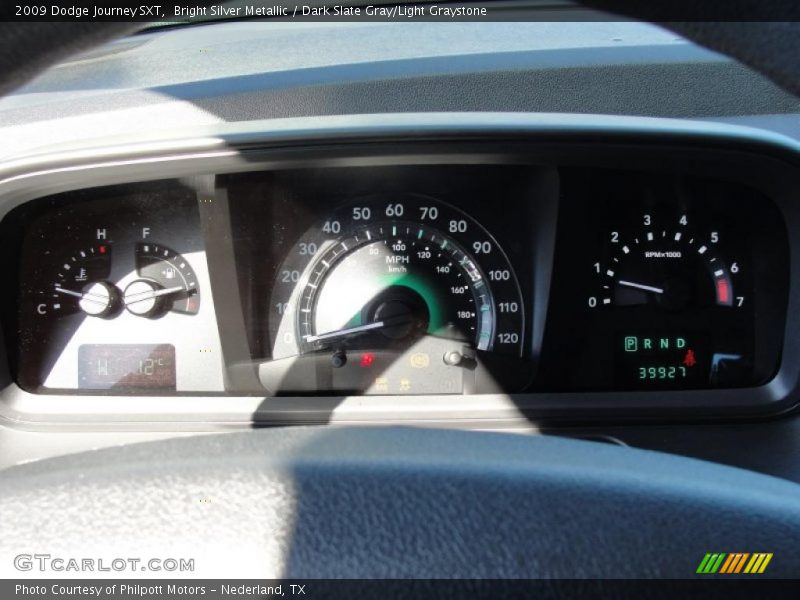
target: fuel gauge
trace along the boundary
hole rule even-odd
[[[128,311],[138,316],[154,318],[168,312],[175,312],[193,315],[198,312],[200,305],[200,294],[195,274],[187,259],[180,254],[163,245],[140,241],[135,247],[135,261],[136,271],[139,278],[130,283],[125,289],[123,296],[123,303]]]

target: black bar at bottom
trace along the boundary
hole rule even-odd
[[[450,598],[488,599],[525,598],[626,598],[649,599],[672,598],[751,598],[756,596],[774,598],[796,598],[800,596],[800,580],[780,580],[760,579],[756,576],[710,576],[704,579],[686,580],[370,580],[198,580],[182,579],[120,580],[108,579],[84,580],[72,579],[0,580],[0,596],[3,600],[20,599],[84,600],[90,598],[108,600],[202,598],[210,600],[227,599],[251,600],[267,598],[321,599],[338,598],[354,599],[371,598],[391,599]]]

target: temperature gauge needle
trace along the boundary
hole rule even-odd
[[[147,300],[180,292],[186,289],[182,286],[173,286],[175,287],[160,289],[155,289],[125,296],[123,301],[126,306]]]
[[[618,280],[617,284],[658,294],[664,294],[664,289],[656,287],[629,281],[623,280]]]
[[[385,326],[384,321],[377,321],[368,324],[332,331],[316,335],[311,335],[305,336],[305,342],[312,342],[335,338],[372,330],[381,328]]]
[[[108,304],[109,300],[108,296],[98,295],[100,294],[94,294],[87,292],[79,292],[72,290],[66,289],[56,286],[55,289],[56,292],[82,299],[99,304],[106,305]]]

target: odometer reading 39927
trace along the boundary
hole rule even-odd
[[[458,209],[426,197],[406,196],[366,200],[346,205],[325,216],[297,242],[279,270],[271,299],[270,333],[273,359],[316,356],[315,365],[324,365],[330,389],[392,394],[462,392],[465,370],[475,369],[484,354],[520,357],[524,346],[524,312],[519,285],[510,263],[494,238],[480,225]]]

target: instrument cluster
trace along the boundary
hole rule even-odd
[[[6,299],[5,321],[18,385],[35,393],[290,395],[449,395],[513,392],[529,393],[725,389],[757,386],[770,380],[779,368],[788,297],[788,239],[781,211],[769,197],[741,183],[670,172],[515,164],[313,167],[241,173],[194,178],[81,190],[22,204],[3,221],[15,296]]]
[[[392,395],[476,393],[523,387],[532,377],[528,321],[534,233],[532,226],[539,172],[510,166],[487,169],[440,167],[372,168],[369,172],[370,185],[365,185],[363,168],[284,172],[223,179],[231,211],[238,262],[256,265],[262,270],[239,281],[250,331],[259,332],[256,353],[261,360],[258,380],[272,393],[335,393]],[[271,234],[261,235],[260,223],[271,223]]]

